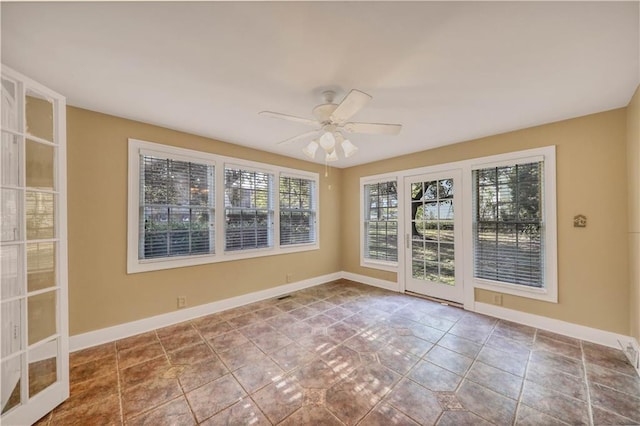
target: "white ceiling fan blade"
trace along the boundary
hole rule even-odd
[[[306,138],[312,135],[315,135],[319,132],[316,130],[311,130],[313,131],[306,132],[280,142],[278,142],[278,145],[285,145],[290,144],[299,140],[305,139]]]
[[[344,129],[350,133],[380,134],[397,135],[400,131],[403,125],[397,124],[373,123],[367,123],[349,122],[344,125]]]
[[[319,127],[321,125],[317,121],[301,117],[280,113],[268,111],[261,111],[258,115],[274,118],[281,119],[289,121],[296,122],[315,127]]]
[[[340,123],[344,122],[350,118],[366,105],[366,103],[372,99],[372,97],[366,93],[353,89],[349,93],[342,101],[331,115],[330,119],[335,122]]]

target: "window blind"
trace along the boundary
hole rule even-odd
[[[397,194],[397,185],[396,181],[389,181],[364,185],[364,257],[367,259],[397,262],[398,207]]]
[[[269,173],[232,167],[225,167],[225,251],[231,251],[272,247],[273,243],[274,203],[273,185],[274,175]]]
[[[543,172],[543,161],[530,163],[484,168],[473,171],[474,195],[474,277],[507,283],[540,288],[544,287],[544,255]]]
[[[315,181],[309,179],[285,176],[281,176],[279,184],[280,202],[280,245],[287,245],[311,243],[316,242],[316,206],[314,205]]]
[[[214,240],[214,199],[214,166],[148,155],[140,155],[140,230],[139,259],[147,259],[178,256],[184,256],[214,253],[215,247]]]

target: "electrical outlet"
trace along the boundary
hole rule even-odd
[[[502,295],[500,294],[494,294],[493,297],[493,304],[495,305],[499,305],[501,306],[503,302],[502,299]]]
[[[186,296],[178,296],[177,301],[177,307],[180,308],[185,308],[187,305],[187,300]]]
[[[293,278],[294,274],[292,273],[287,273],[286,276],[286,281],[287,283],[291,283],[293,280]]]

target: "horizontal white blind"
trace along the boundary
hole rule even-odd
[[[389,181],[364,185],[364,255],[365,259],[388,261],[396,262],[398,258],[397,252],[398,220],[397,181]]]
[[[273,187],[274,175],[269,173],[232,167],[225,167],[225,251],[231,251],[273,247],[274,199],[274,192]]]
[[[214,253],[215,247],[214,240],[214,196],[214,165],[155,157],[150,155],[140,155],[140,230],[139,259],[147,259],[180,256],[188,256]]]
[[[473,171],[474,193],[474,277],[502,282],[540,288],[544,287],[544,259],[543,184],[543,161],[530,163],[486,168]]]
[[[302,178],[285,176],[281,176],[279,184],[280,202],[280,245],[289,245],[311,243],[316,242],[316,207],[314,204],[315,184],[314,180]]]

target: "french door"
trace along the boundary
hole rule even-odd
[[[461,170],[446,171],[406,177],[404,185],[405,197],[407,204],[405,222],[406,247],[405,264],[405,290],[458,303],[463,303],[462,268],[461,259],[462,253],[460,193]]]
[[[2,65],[1,89],[1,159],[0,164],[1,186],[1,275],[0,307],[1,325],[0,394],[1,406],[0,423],[10,425],[32,424],[69,396],[68,354],[66,211],[66,105],[64,97]]]

